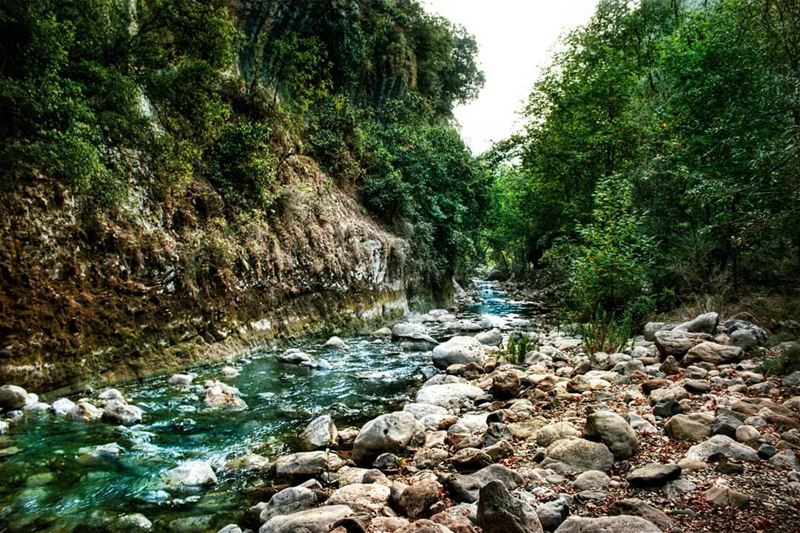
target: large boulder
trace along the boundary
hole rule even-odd
[[[188,461],[162,474],[162,478],[168,488],[181,490],[188,488],[193,488],[216,484],[218,480],[210,464],[203,461]]]
[[[717,365],[731,363],[740,361],[744,356],[743,350],[737,346],[731,346],[707,341],[698,344],[690,349],[683,360],[683,364],[688,365],[696,363],[701,361]]]
[[[605,444],[577,438],[555,440],[547,449],[546,454],[547,458],[565,464],[573,471],[580,472],[591,470],[609,471],[613,464],[614,457]]]
[[[6,385],[0,386],[0,410],[15,410],[20,409],[26,404],[27,392],[24,388],[14,385],[10,385]]]
[[[543,529],[536,511],[528,504],[512,496],[501,481],[491,481],[480,489],[477,513],[477,523],[485,533],[542,533]]]
[[[719,314],[714,312],[709,312],[698,316],[692,320],[679,324],[673,328],[673,331],[692,333],[704,333],[714,335],[716,332],[719,321]]]
[[[303,448],[308,451],[327,448],[335,446],[338,441],[338,431],[332,419],[329,415],[322,415],[313,420],[308,425],[300,436],[300,441]]]
[[[622,416],[609,411],[598,411],[588,415],[584,429],[584,437],[590,440],[599,441],[606,445],[617,460],[623,460],[631,457],[638,452],[638,438],[636,433]]]
[[[655,344],[662,359],[671,356],[680,361],[688,351],[695,346],[705,341],[710,341],[714,339],[709,335],[701,333],[688,333],[679,331],[663,330],[655,333]]]
[[[503,336],[500,330],[494,327],[492,330],[484,332],[478,333],[475,337],[480,343],[486,346],[499,346],[503,340]]]
[[[661,533],[661,530],[654,524],[643,518],[636,516],[621,515],[617,516],[608,516],[597,518],[591,518],[572,516],[559,526],[555,533]]]
[[[352,457],[357,464],[370,465],[377,456],[385,452],[394,453],[402,453],[406,451],[407,447],[424,443],[424,426],[408,412],[395,412],[382,415],[366,423],[362,428],[354,442]]]
[[[447,408],[457,408],[464,402],[468,400],[473,400],[485,394],[483,390],[473,385],[466,383],[447,383],[438,385],[425,386],[418,391],[416,397],[416,402],[436,405]]]
[[[706,461],[712,457],[725,458],[729,460],[740,461],[750,461],[754,462],[759,460],[757,452],[748,446],[737,442],[729,437],[724,435],[715,435],[707,440],[690,448],[685,455],[687,459],[702,461]]]
[[[348,517],[354,513],[353,509],[345,505],[328,505],[306,510],[286,515],[275,516],[261,526],[258,533],[328,533],[337,521]]]
[[[704,413],[692,413],[690,414],[679,414],[672,417],[668,420],[665,426],[665,431],[667,435],[678,440],[693,441],[699,441],[711,436],[711,425],[715,419],[712,415]]]
[[[521,475],[505,466],[498,464],[494,464],[480,470],[470,475],[456,474],[451,475],[445,478],[444,485],[446,490],[453,500],[458,502],[475,503],[479,498],[479,492],[481,488],[493,481],[499,481],[510,491],[516,489],[524,484],[524,480]]]
[[[287,455],[277,458],[274,464],[274,473],[277,478],[282,479],[310,478],[319,476],[326,472],[336,472],[346,463],[336,453],[323,451],[311,451],[309,452],[301,452]]]
[[[204,403],[209,407],[226,411],[238,411],[247,409],[247,405],[245,401],[239,397],[239,390],[221,382],[212,381],[205,391],[205,398]]]
[[[428,330],[423,324],[405,322],[407,323],[399,323],[393,326],[392,331],[392,339],[399,342],[408,349],[418,351],[426,351],[431,349],[438,345],[438,342],[430,336]]]
[[[432,355],[433,363],[437,368],[444,369],[453,364],[463,364],[476,363],[483,366],[485,359],[485,353],[483,345],[475,337],[463,336],[454,336],[446,342],[437,346],[433,350]]]

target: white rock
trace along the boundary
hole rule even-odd
[[[185,487],[198,487],[215,484],[218,482],[217,478],[210,464],[204,461],[188,461],[164,473],[162,477],[166,485],[170,488],[181,489]]]

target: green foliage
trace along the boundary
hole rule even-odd
[[[585,323],[581,323],[576,326],[575,332],[581,336],[584,349],[587,354],[593,354],[597,352],[615,353],[620,351],[632,340],[633,332],[633,323],[629,315],[620,318],[606,312],[602,307],[598,307]]]
[[[509,339],[505,354],[507,361],[512,364],[520,364],[524,362],[527,354],[530,350],[535,348],[531,344],[530,339],[524,335],[512,335]]]
[[[790,286],[800,277],[800,229],[797,225],[800,169],[800,101],[796,88],[800,82],[800,50],[796,41],[800,4],[787,0],[725,0],[698,5],[668,0],[603,0],[590,23],[567,36],[553,62],[534,87],[525,110],[526,128],[521,134],[497,146],[490,156],[495,195],[482,237],[490,252],[511,255],[516,264],[538,271],[562,272],[568,306],[576,318],[586,321],[598,306],[614,317],[629,316],[635,325],[656,301],[668,303],[671,290],[684,298],[694,292],[715,291],[744,284]]]
[[[270,128],[265,124],[250,122],[243,122],[228,127],[222,131],[218,139],[210,149],[208,175],[209,180],[225,198],[233,203],[266,209],[271,206],[277,196],[277,158],[269,148],[271,133]]]
[[[790,374],[795,371],[800,370],[800,347],[792,347],[782,351],[776,355],[764,357],[760,365],[760,371],[766,374],[771,375],[782,376]]]
[[[594,195],[595,204],[591,223],[579,229],[582,245],[570,271],[570,299],[579,319],[587,319],[600,308],[612,316],[631,315],[634,309],[647,294],[651,252],[649,240],[641,232],[640,222],[633,210],[632,199],[632,187],[627,181],[616,176],[598,182]]]

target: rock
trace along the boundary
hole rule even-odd
[[[454,336],[446,342],[435,347],[432,354],[433,363],[437,368],[444,369],[453,364],[462,364],[477,363],[482,365],[485,361],[485,352],[482,344],[475,337],[461,336]]]
[[[646,434],[653,434],[658,432],[658,429],[651,423],[634,412],[630,412],[628,415],[628,421],[631,426],[637,433]]]
[[[322,415],[313,420],[307,426],[300,436],[300,441],[302,446],[306,451],[310,451],[328,448],[336,446],[338,439],[338,431],[332,419],[329,415]]]
[[[244,455],[227,461],[226,465],[226,469],[234,471],[255,472],[268,473],[272,466],[272,463],[265,457],[261,455],[253,453],[248,453]]]
[[[704,442],[691,447],[686,454],[686,458],[702,461],[707,461],[711,458],[722,457],[731,460],[758,461],[759,459],[756,451],[749,447],[739,443],[724,435],[715,435]]]
[[[279,356],[279,360],[284,363],[291,364],[313,367],[318,366],[311,355],[297,349],[289,349],[283,354]]]
[[[311,451],[309,452],[300,452],[283,456],[276,459],[274,466],[275,476],[280,479],[309,478],[316,477],[328,472],[336,472],[346,463],[336,453],[323,451]]]
[[[409,524],[399,529],[395,530],[395,533],[454,533],[452,530],[442,525],[427,519],[423,519]]]
[[[411,413],[417,420],[422,420],[429,416],[439,415],[444,416],[449,414],[448,410],[441,406],[424,403],[409,403],[404,406],[403,411]]]
[[[703,440],[711,435],[711,425],[714,419],[711,415],[704,413],[692,413],[687,415],[681,414],[672,417],[666,422],[665,429],[666,434],[678,440],[695,441]]]
[[[327,505],[317,508],[301,511],[287,515],[274,516],[259,528],[259,533],[328,533],[337,521],[351,516],[354,512],[351,508],[345,505]]]
[[[745,350],[749,350],[757,346],[765,344],[767,339],[767,331],[749,321],[738,319],[731,319],[724,323],[723,328],[734,344]]]
[[[599,441],[606,445],[617,460],[622,460],[632,457],[638,450],[638,436],[624,418],[617,414],[609,411],[598,411],[588,415],[584,429],[584,439]]]
[[[407,447],[424,443],[424,426],[414,418],[412,414],[405,412],[396,412],[382,415],[366,423],[362,428],[358,436],[354,441],[352,458],[357,464],[368,465],[379,455],[384,452],[399,453],[405,452]]]
[[[398,508],[406,516],[413,519],[427,513],[434,504],[442,500],[442,486],[437,482],[430,479],[420,481],[409,486],[402,492],[398,501]]]
[[[374,337],[382,339],[387,339],[392,337],[392,330],[387,327],[382,327],[372,332],[371,335]]]
[[[493,480],[480,489],[477,514],[477,524],[487,533],[542,533],[543,529],[536,512],[530,505],[513,497],[502,482]]]
[[[515,398],[521,393],[521,385],[519,377],[517,373],[512,371],[507,371],[505,372],[497,372],[494,377],[490,391],[492,395],[499,399],[510,399]]]
[[[409,521],[403,518],[395,517],[385,517],[379,516],[374,518],[370,524],[370,528],[376,531],[383,532],[392,533],[404,527],[409,525]]]
[[[222,528],[217,531],[217,533],[243,533],[243,530],[236,524],[228,524]]]
[[[8,431],[9,427],[9,423],[5,421],[1,420],[0,421],[0,435],[4,434]]]
[[[696,345],[706,341],[712,340],[711,335],[696,333],[688,333],[672,331],[660,331],[655,334],[655,343],[662,358],[672,355],[676,360],[681,360],[688,351]]]
[[[187,488],[193,488],[216,484],[218,480],[210,464],[203,461],[187,461],[161,475],[168,488],[180,490]]]
[[[656,487],[662,486],[669,481],[676,479],[681,475],[682,468],[676,464],[667,464],[651,463],[644,466],[637,468],[628,474],[628,482],[631,487],[641,488]]]
[[[722,411],[714,419],[711,425],[711,430],[713,434],[722,434],[735,439],[736,433],[736,429],[743,424],[742,422],[733,412],[729,411],[726,412]]]
[[[463,473],[472,473],[493,463],[492,457],[480,449],[472,448],[467,448],[459,449],[450,459],[450,463],[456,471]]]
[[[578,475],[573,482],[573,487],[579,491],[602,489],[606,487],[610,482],[609,476],[604,472],[597,470],[588,470]]]
[[[613,463],[614,457],[605,444],[578,438],[569,438],[555,441],[547,448],[546,455],[547,457],[565,464],[573,470],[579,472],[591,470],[609,471]]]
[[[624,515],[641,517],[655,525],[662,531],[670,530],[673,526],[673,521],[667,514],[650,504],[642,500],[633,498],[615,501],[608,509],[608,514],[612,516]]]
[[[260,513],[260,520],[265,523],[275,516],[286,515],[315,507],[318,503],[320,498],[318,494],[311,489],[301,486],[286,488],[274,494],[264,506]]]
[[[536,512],[543,529],[547,531],[553,531],[570,515],[570,507],[566,497],[560,497],[556,499],[536,506]]]
[[[66,398],[61,398],[52,403],[51,409],[56,416],[63,416],[76,417],[78,414],[78,406],[72,401]]]
[[[245,401],[240,398],[238,389],[229,386],[220,382],[213,382],[213,384],[206,389],[204,403],[209,407],[226,411],[240,411],[248,408]]]
[[[477,519],[477,504],[460,504],[449,508],[432,516],[431,520],[437,524],[443,526],[453,533],[479,533],[478,529],[474,524]]]
[[[101,419],[103,415],[103,411],[87,401],[79,401],[76,406],[76,410],[71,413],[71,417],[76,420],[87,422]]]
[[[663,322],[647,322],[644,327],[644,339],[651,342],[655,340],[655,334],[663,329],[667,324]]]
[[[393,339],[404,343],[408,342],[414,345],[415,349],[419,351],[426,351],[438,345],[438,342],[430,336],[427,329],[424,325],[415,323],[400,323],[393,326],[392,331],[392,335]]]
[[[673,355],[668,355],[661,365],[659,366],[659,370],[666,375],[677,375],[680,371],[680,365]]]
[[[340,349],[345,349],[347,346],[346,342],[338,336],[332,336],[325,342],[324,346],[329,348]]]
[[[151,531],[153,526],[152,522],[142,514],[138,513],[121,515],[114,523],[114,530],[120,532],[129,533]]]
[[[484,391],[477,387],[466,383],[448,383],[446,384],[426,386],[421,388],[416,395],[416,402],[436,405],[447,408],[455,408],[459,406],[466,400],[473,400],[484,395]]]
[[[180,373],[172,375],[169,379],[168,383],[173,386],[185,388],[190,386],[192,384],[194,377],[193,375],[185,373]]]
[[[491,330],[486,332],[478,333],[475,337],[480,343],[486,346],[498,346],[502,343],[503,339],[502,333],[496,327]]]
[[[693,394],[703,394],[708,393],[710,389],[710,385],[708,381],[702,380],[687,380],[684,384],[684,388],[689,392]]]
[[[5,410],[7,411],[20,409],[26,405],[27,392],[24,388],[14,385],[6,385],[0,386],[0,410]]]
[[[119,400],[110,400],[106,405],[103,414],[103,419],[115,423],[125,425],[131,425],[141,422],[143,418],[143,411],[138,407]]]
[[[385,506],[388,504],[391,493],[391,488],[383,484],[373,483],[366,484],[365,483],[347,485],[336,490],[325,503],[328,505],[345,505],[357,512],[364,512],[376,514]]]
[[[784,377],[781,381],[783,386],[787,387],[792,388],[800,386],[800,370],[797,370]]]
[[[698,344],[689,350],[683,360],[683,364],[688,365],[696,363],[701,361],[717,365],[731,363],[740,361],[744,356],[743,350],[736,346],[729,346],[706,341]]]
[[[653,415],[660,418],[665,419],[672,417],[679,414],[682,414],[684,410],[680,403],[679,403],[672,398],[667,398],[656,403],[653,407]]]
[[[101,400],[118,400],[125,401],[124,395],[118,389],[112,388],[107,388],[101,392],[97,397]]]
[[[517,488],[523,485],[524,479],[516,472],[502,465],[494,464],[469,475],[457,474],[450,475],[445,479],[444,486],[450,496],[457,502],[463,502],[472,503],[478,501],[480,489],[492,481],[498,481],[504,484],[509,491]]]
[[[757,439],[761,436],[759,431],[755,427],[748,425],[743,424],[736,428],[735,437],[737,441],[744,443]]]
[[[240,375],[240,371],[236,368],[231,366],[224,366],[220,371],[223,377],[230,379],[236,378]]]
[[[769,461],[771,465],[779,469],[788,469],[798,471],[800,471],[800,461],[796,455],[792,450],[783,450],[770,457]]]
[[[665,484],[662,489],[664,493],[668,498],[673,500],[678,498],[695,490],[697,486],[691,481],[682,477]]]
[[[557,440],[567,438],[580,436],[580,431],[568,422],[557,422],[546,425],[537,431],[536,436],[537,444],[542,447],[546,447]]]
[[[742,508],[748,506],[751,500],[750,496],[744,493],[732,489],[722,484],[717,484],[706,491],[703,496],[705,500],[716,505],[725,506],[730,506],[738,508]]]
[[[621,516],[608,516],[597,518],[589,518],[572,516],[565,521],[554,533],[661,533],[661,531],[657,526],[645,519],[637,516],[619,515]]]
[[[719,317],[718,313],[712,312],[702,314],[691,320],[680,324],[674,327],[673,331],[693,333],[698,333],[715,334],[719,323]]]

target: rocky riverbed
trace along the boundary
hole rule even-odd
[[[438,309],[375,332],[369,343],[383,347],[379,353],[406,354],[412,375],[419,370],[426,380],[419,386],[407,375],[399,380],[389,357],[367,373],[390,380],[392,394],[372,405],[381,409],[363,424],[318,401],[275,447],[242,446],[232,431],[217,455],[191,454],[191,442],[157,471],[163,502],[95,518],[94,529],[118,531],[171,530],[179,531],[344,532],[526,532],[800,531],[800,372],[781,378],[764,376],[758,368],[768,333],[747,320],[722,320],[713,312],[679,324],[649,324],[644,334],[617,353],[586,353],[581,338],[531,319],[543,316],[537,304],[516,302],[498,292],[496,284],[479,283],[477,293],[462,295],[461,313]],[[8,412],[0,430],[9,432],[4,462],[23,454],[25,443],[17,435],[30,412],[66,412],[65,417],[107,420],[106,426],[137,429],[153,415],[146,402],[134,402],[120,392],[105,391],[94,402],[61,400],[46,406],[23,390],[0,388],[0,403]],[[173,391],[191,391],[208,411],[230,417],[253,417],[254,395],[229,384],[247,365],[213,369],[220,378],[199,383],[191,371],[164,380]],[[333,338],[321,346],[283,350],[269,358],[285,372],[325,372],[338,350],[347,350],[354,340]],[[30,474],[17,491],[14,512],[0,517],[19,529],[26,511],[49,483],[44,474]],[[90,462],[121,456],[129,450],[108,443],[77,454]],[[241,481],[241,497],[228,502],[223,512],[211,502],[231,493],[231,480]],[[519,360],[508,361],[506,348],[522,336],[529,340]],[[173,517],[162,508],[191,510],[187,516]],[[73,530],[54,521],[46,522],[52,530]],[[180,438],[190,442],[195,430],[187,427]],[[250,499],[250,507],[231,508]]]

